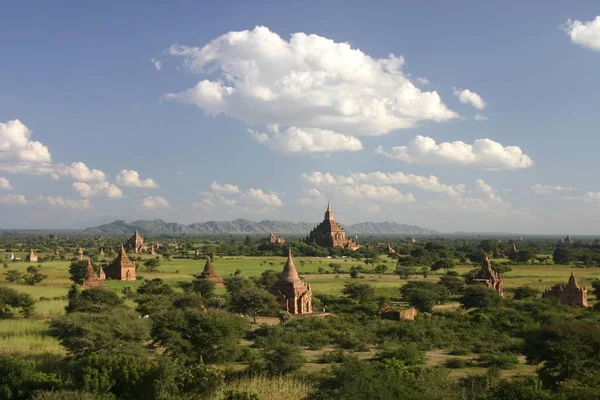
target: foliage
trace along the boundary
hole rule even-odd
[[[534,251],[530,249],[520,249],[519,251],[515,252],[511,252],[509,255],[510,260],[516,263],[520,263],[522,264],[527,263],[531,260],[535,258],[536,255]]]
[[[268,373],[272,375],[284,375],[295,371],[302,367],[305,361],[301,347],[289,344],[281,343],[268,350],[264,355],[265,363],[265,367]]]
[[[412,281],[401,287],[402,298],[412,306],[423,312],[432,312],[434,304],[441,304],[445,302],[449,299],[449,291],[443,286],[425,281]]]
[[[150,258],[146,260],[143,264],[147,272],[156,272],[161,263],[160,264],[160,260],[159,256],[154,258]]]
[[[270,315],[276,312],[279,308],[275,297],[264,290],[255,287],[247,289],[241,291],[232,296],[231,301],[231,311],[252,316],[255,323],[256,323],[256,316],[261,315]]]
[[[499,294],[495,291],[482,285],[470,285],[464,290],[463,294],[459,300],[464,309],[475,308],[485,308],[495,306],[499,304],[501,300]]]
[[[349,282],[345,284],[342,293],[350,298],[354,299],[359,303],[365,303],[373,300],[375,295],[375,291],[373,287],[366,283]]]
[[[441,269],[449,270],[455,268],[456,266],[454,259],[448,258],[442,258],[444,259],[440,259],[433,263],[432,267],[431,265],[431,270],[433,271],[437,271]]]
[[[17,292],[16,290],[6,287],[0,286],[0,318],[11,318],[17,309],[19,314],[24,317],[29,317],[33,314],[35,302],[29,294]]]
[[[209,300],[214,294],[215,289],[216,285],[215,282],[201,277],[198,277],[190,282],[179,282],[178,285],[186,292],[194,293],[203,298],[204,299]]]
[[[457,276],[449,275],[444,275],[439,278],[438,284],[446,288],[450,295],[456,295],[462,293],[465,287],[465,283],[463,279]]]
[[[515,289],[513,298],[516,300],[521,300],[535,298],[539,296],[539,291],[536,290],[528,286],[520,286]]]
[[[0,355],[0,398],[10,400],[28,399],[36,390],[50,390],[60,388],[61,384],[60,380],[53,374],[44,373],[37,370],[33,361],[10,356]]]
[[[93,287],[71,295],[69,298],[69,302],[66,308],[67,313],[79,312],[90,313],[100,313],[109,311],[114,308],[122,307],[124,304],[123,300],[113,291],[97,287]]]
[[[70,264],[69,269],[70,278],[73,282],[77,284],[82,285],[86,277],[87,269],[87,261],[75,261]]]

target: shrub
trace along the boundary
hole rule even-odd
[[[301,347],[285,344],[280,344],[263,354],[266,362],[266,368],[269,373],[273,375],[283,375],[298,370],[305,362]]]
[[[453,357],[448,359],[444,362],[444,366],[448,368],[455,369],[459,369],[467,367],[469,364],[469,360],[463,358]]]
[[[491,367],[495,367],[501,369],[513,369],[518,366],[519,362],[517,355],[510,353],[486,353],[479,356],[479,362],[484,366]]]
[[[35,301],[33,299],[29,294],[17,292],[16,290],[6,287],[0,287],[0,318],[8,318],[12,316],[14,311],[18,309],[20,314],[25,317],[29,317],[33,314]]]

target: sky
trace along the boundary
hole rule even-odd
[[[342,223],[393,221],[449,232],[461,231],[562,234],[600,234],[600,163],[596,160],[600,141],[600,8],[597,1],[414,2],[400,1],[295,1],[45,2],[23,1],[3,4],[0,35],[0,229],[35,228],[55,229],[91,225],[116,219],[161,219],[183,223],[241,218],[316,222],[322,219],[328,200]]]

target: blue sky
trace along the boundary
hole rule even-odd
[[[185,223],[236,218],[314,221],[321,219],[328,199],[332,201],[337,218],[346,223],[387,220],[419,225],[443,231],[505,231],[517,233],[600,234],[600,189],[597,158],[600,99],[600,9],[597,2],[376,2],[343,1],[249,2],[106,2],[83,5],[76,2],[20,2],[4,5],[0,33],[0,228],[58,228],[116,216],[126,219],[158,218]]]

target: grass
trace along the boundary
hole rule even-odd
[[[226,384],[223,392],[215,399],[224,399],[224,392],[230,390],[237,392],[257,395],[260,400],[282,399],[293,400],[299,400],[304,399],[314,391],[313,386],[307,382],[291,377],[267,377],[259,375],[232,381]]]
[[[63,358],[66,353],[65,350],[55,338],[48,336],[47,332],[49,327],[49,323],[44,321],[19,319],[20,320],[0,320],[0,355],[9,355],[19,357],[26,357],[42,364],[54,363]]]

